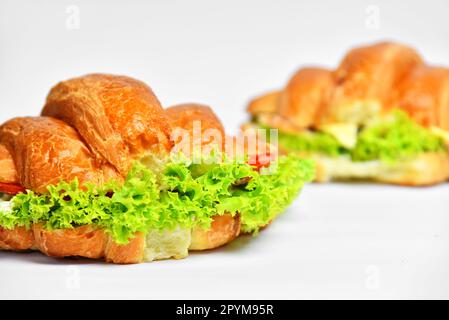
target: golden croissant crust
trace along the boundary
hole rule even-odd
[[[76,128],[98,159],[103,162],[109,162],[124,176],[130,168],[131,160],[142,156],[150,150],[154,152],[163,150],[167,151],[171,149],[172,145],[170,138],[171,129],[167,118],[158,100],[150,88],[142,82],[128,77],[97,74],[93,74],[61,82],[51,89],[41,115],[60,119]]]
[[[317,68],[303,68],[296,73],[283,90],[269,93],[255,99],[249,104],[248,112],[270,126],[272,122],[280,129],[287,131],[298,131],[337,122],[360,124],[393,108],[399,108],[405,111],[416,121],[425,126],[434,126],[449,131],[449,69],[426,66],[418,53],[410,47],[395,43],[385,42],[353,49],[346,55],[337,69],[333,71]]]
[[[3,152],[3,161],[9,161],[10,154],[15,165],[10,165],[10,170],[17,169],[11,176],[17,175],[19,184],[26,188],[39,193],[46,192],[47,186],[57,184],[61,181],[71,181],[77,178],[81,184],[88,182],[96,184],[101,184],[111,179],[121,179],[120,175],[111,165],[97,162],[92,153],[75,129],[60,120],[47,117],[15,118],[0,126],[0,144],[4,146],[10,153]],[[0,182],[8,182],[8,179],[4,180],[4,175]]]

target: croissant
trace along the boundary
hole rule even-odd
[[[285,209],[306,182],[312,180],[313,168],[310,163],[297,157],[281,157],[276,161],[277,173],[272,176],[260,174],[258,167],[245,162],[196,162],[189,160],[188,154],[179,154],[174,133],[183,129],[194,142],[197,123],[202,129],[199,140],[201,146],[211,145],[218,153],[224,153],[224,129],[219,119],[209,107],[194,104],[177,106],[164,110],[149,86],[137,80],[122,76],[93,74],[61,82],[50,91],[40,117],[15,118],[0,125],[0,249],[22,251],[37,250],[48,256],[61,258],[71,256],[99,259],[118,264],[127,264],[173,258],[178,259],[187,257],[189,251],[211,249],[227,244],[242,232],[254,232],[263,227]],[[218,132],[215,139],[205,133],[210,129]],[[209,160],[210,155],[204,153],[199,160]],[[196,143],[192,143],[192,152],[196,152]]]
[[[353,49],[344,58],[336,70],[329,70],[321,68],[303,68],[292,77],[283,90],[271,92],[256,98],[249,104],[248,111],[252,116],[252,121],[242,127],[266,127],[279,129],[278,142],[280,150],[284,153],[297,153],[316,160],[316,181],[321,182],[332,180],[365,179],[394,184],[415,186],[436,184],[449,180],[449,69],[426,66],[419,54],[413,49],[401,44],[383,42]]]

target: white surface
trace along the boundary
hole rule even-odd
[[[247,118],[243,108],[251,96],[282,86],[296,69],[306,63],[334,67],[350,46],[386,38],[399,40],[417,47],[429,62],[449,65],[449,2],[445,0],[410,1],[373,0],[367,1],[248,1],[232,0],[220,3],[206,0],[178,1],[42,1],[0,0],[0,123],[14,116],[38,115],[50,87],[61,80],[91,72],[106,72],[134,76],[150,84],[164,106],[191,101],[206,103],[213,106],[231,133]],[[36,254],[0,253],[0,298],[309,298],[431,298],[449,297],[449,186],[415,189],[382,186],[336,185],[308,186],[298,202],[271,227],[255,239],[243,238],[220,251],[193,255],[184,261],[170,261],[134,266],[113,266],[84,261],[58,261]],[[80,14],[79,29],[75,29],[71,16],[78,9]],[[379,9],[378,24],[372,22],[373,13]]]
[[[36,253],[28,254],[0,253],[0,298],[125,298],[198,299],[351,298],[449,298],[449,205],[447,201],[449,194],[449,185],[424,189],[383,186],[331,184],[309,186],[295,204],[269,228],[260,233],[258,237],[243,237],[228,246],[216,251],[191,255],[187,259],[176,261],[172,260],[138,265],[126,266],[109,265],[85,260],[56,260]]]
[[[201,102],[213,106],[230,132],[235,131],[246,117],[244,107],[251,97],[282,86],[297,68],[310,64],[335,67],[351,46],[383,39],[399,40],[414,46],[432,63],[449,65],[449,18],[449,0],[410,1],[396,0],[345,0],[341,1],[321,0],[308,1],[288,0],[229,0],[222,3],[207,0],[111,1],[87,0],[0,0],[0,121],[21,115],[38,115],[51,86],[64,79],[93,72],[105,72],[133,76],[149,84],[165,106],[186,102]],[[79,30],[74,22],[74,7],[79,13]],[[377,9],[379,13],[378,24],[374,23]]]

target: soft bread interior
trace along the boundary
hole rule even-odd
[[[323,182],[335,180],[368,179],[381,182],[392,183],[406,185],[429,185],[445,181],[449,179],[449,154],[441,153],[426,153],[413,158],[403,160],[392,163],[377,161],[354,162],[347,156],[331,157],[315,155],[311,157],[316,161],[317,167],[317,171],[316,182]]]
[[[241,226],[240,215],[223,214],[225,215],[217,215],[213,217],[213,221],[209,229],[205,230],[199,227],[192,228],[192,240],[189,249],[192,250],[206,250],[216,248],[225,245],[237,237],[240,233]]]
[[[173,231],[167,231],[149,230],[146,235],[145,242],[144,261],[151,261],[169,259],[171,258],[178,259],[184,258],[188,256],[188,251],[191,241],[191,230],[179,228]]]
[[[144,261],[150,262],[151,261],[161,260],[174,258],[175,259],[181,259],[188,256],[188,251],[191,241],[191,229],[184,229],[178,228],[173,231],[148,230],[145,237]],[[161,154],[157,155],[152,153],[149,153],[140,159],[140,163],[151,169],[154,173],[159,174],[163,168],[164,164],[168,159]]]

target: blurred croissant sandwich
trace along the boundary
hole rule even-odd
[[[437,184],[449,179],[449,69],[425,65],[419,54],[411,48],[400,44],[385,42],[353,49],[349,52],[335,71],[319,68],[303,68],[294,75],[283,90],[271,92],[253,100],[247,108],[253,120],[244,127],[256,127],[275,128],[279,130],[278,142],[283,153],[298,153],[313,158],[317,165],[316,181],[356,179],[368,179],[388,183],[413,186]]]
[[[213,145],[209,153],[200,152],[199,161],[195,161],[175,148],[182,142],[173,138],[175,130],[182,130],[191,139],[194,135],[191,122],[199,123],[203,128],[213,128],[224,134],[223,126],[209,107],[194,105],[185,105],[164,110],[150,88],[142,82],[123,76],[93,74],[61,82],[50,91],[40,117],[17,118],[0,125],[0,250],[38,250],[47,255],[57,257],[78,256],[123,264],[174,258],[185,258],[190,250],[214,249],[231,241],[242,232],[255,232],[275,218],[296,196],[305,182],[312,178],[313,170],[310,163],[293,156],[283,157],[263,165],[268,168],[276,164],[277,169],[273,174],[263,175],[260,166],[238,161],[223,161],[223,143],[209,139],[201,140],[199,145]],[[222,161],[205,161],[213,156],[217,159],[217,153]],[[192,143],[192,152],[196,152],[197,143]],[[244,159],[248,158],[248,151],[244,150]]]

